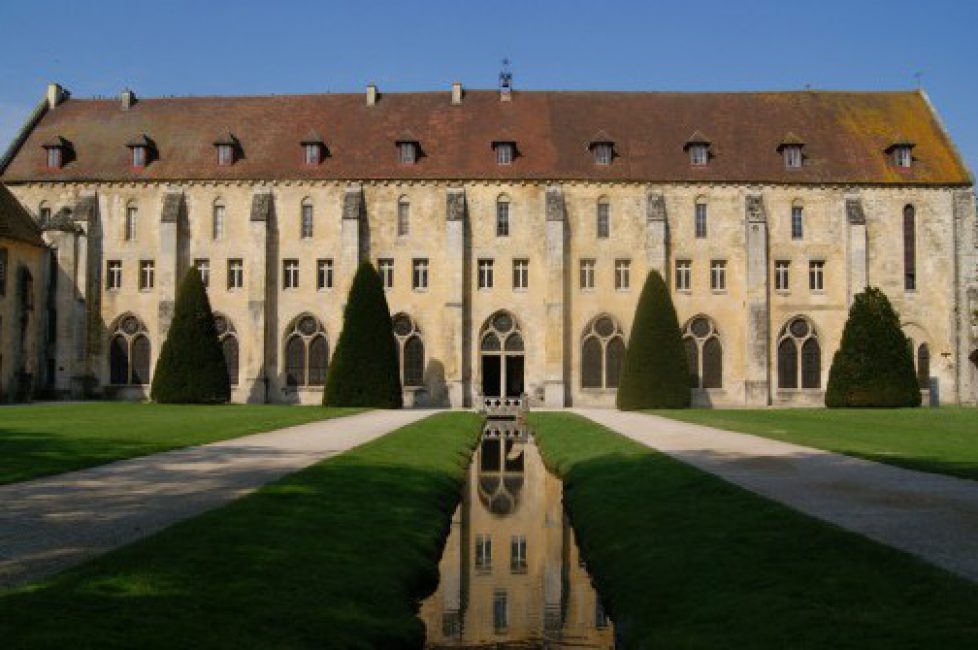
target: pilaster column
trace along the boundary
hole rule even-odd
[[[177,288],[181,279],[180,272],[180,222],[185,214],[185,199],[182,191],[168,191],[164,194],[159,229],[160,246],[156,271],[156,284],[159,297],[158,308],[158,323],[159,339],[154,346],[159,349],[166,338],[172,319],[175,306]]]
[[[269,377],[277,375],[277,350],[274,323],[276,281],[278,274],[278,260],[272,249],[273,237],[269,236],[273,223],[273,195],[269,189],[259,189],[253,194],[249,220],[249,237],[243,248],[248,301],[249,329],[253,334],[253,344],[242,346],[238,353],[244,352],[244,366],[245,384],[248,389],[246,401],[250,403],[263,403],[268,401]]]
[[[342,291],[341,295],[347,295],[357,268],[367,254],[367,244],[363,226],[364,204],[362,185],[357,184],[351,184],[345,190],[341,223],[341,256],[338,280],[343,284],[337,288]]]
[[[444,272],[447,279],[446,300],[442,317],[442,340],[445,378],[449,404],[453,407],[463,407],[469,390],[465,368],[466,351],[464,330],[465,316],[465,217],[466,209],[464,188],[449,188],[446,199],[445,243],[442,262],[445,266]]]
[[[80,274],[84,282],[84,360],[82,372],[84,376],[100,380],[103,366],[103,347],[102,343],[104,326],[102,321],[101,306],[102,290],[103,240],[102,229],[99,216],[99,199],[94,191],[84,193],[76,203],[72,212],[74,220],[81,226],[86,236],[86,247],[84,255],[84,273]]]
[[[956,402],[974,406],[978,401],[978,219],[976,215],[975,195],[973,189],[955,190],[953,195],[954,245],[956,263],[955,276],[956,282],[955,291],[956,321],[953,331],[955,336],[954,353],[956,371]]]
[[[666,208],[664,196],[660,193],[649,190],[647,194],[646,215],[646,250],[649,269],[658,271],[666,281],[667,285],[670,285],[670,277],[668,265],[668,232]]]
[[[747,316],[745,370],[745,404],[752,406],[764,406],[770,403],[770,327],[767,218],[762,195],[747,195],[745,203],[746,215],[746,256],[747,284],[746,288]]]
[[[566,353],[565,334],[565,266],[566,236],[566,213],[562,189],[558,186],[549,186],[546,191],[546,246],[547,282],[545,307],[546,311],[545,376],[544,381],[545,391],[544,402],[547,407],[558,408],[565,406],[566,402],[565,374],[569,359]]]
[[[845,201],[847,228],[846,248],[847,252],[847,305],[851,305],[856,294],[862,292],[868,284],[867,232],[865,215],[861,201],[858,197],[847,197]]]

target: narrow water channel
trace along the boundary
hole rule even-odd
[[[419,615],[426,627],[426,648],[555,648],[614,648],[614,631],[591,581],[576,543],[573,530],[562,506],[562,480],[546,471],[529,429],[513,420],[488,420],[468,471],[460,505],[454,513],[451,531],[439,565],[440,582],[436,592],[422,603]]]

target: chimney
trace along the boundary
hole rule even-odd
[[[366,106],[373,106],[376,104],[378,97],[378,90],[375,84],[372,83],[367,85],[366,94]]]
[[[49,83],[47,89],[46,97],[49,110],[52,110],[65,100],[69,94],[62,86],[56,83]]]
[[[453,82],[451,89],[451,105],[461,105],[463,96],[463,90],[461,82],[455,81],[457,82]]]
[[[122,110],[126,111],[130,109],[137,102],[136,98],[135,93],[131,90],[127,88],[122,91],[119,96]]]

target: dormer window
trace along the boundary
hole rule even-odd
[[[796,135],[789,132],[782,140],[778,146],[777,151],[782,154],[785,168],[790,169],[798,169],[802,168],[804,161],[803,148],[805,145],[804,141]]]
[[[149,164],[153,147],[150,139],[144,135],[139,135],[129,140],[126,145],[130,150],[130,162],[133,169],[143,169]]]
[[[401,164],[412,165],[417,162],[419,146],[417,141],[397,141],[398,153],[398,159]]]
[[[517,155],[515,142],[509,141],[497,141],[492,144],[496,154],[496,161],[498,165],[511,165]]]
[[[219,166],[228,166],[233,165],[236,160],[238,148],[238,140],[230,133],[226,133],[219,137],[214,143],[217,154],[217,162]]]
[[[697,131],[687,140],[684,148],[688,153],[691,165],[695,167],[704,167],[708,165],[711,155],[710,149],[711,143],[701,132]]]
[[[46,152],[46,164],[49,169],[61,169],[67,161],[70,143],[60,136],[54,138],[43,143],[42,146]]]
[[[911,142],[904,140],[897,142],[889,147],[888,151],[892,157],[893,164],[902,169],[910,169],[913,165],[913,157],[912,150],[915,145]]]
[[[305,136],[301,142],[303,149],[303,160],[305,165],[314,166],[319,165],[325,156],[325,140],[315,131],[311,131]]]
[[[591,148],[595,164],[606,166],[611,164],[614,156],[614,146],[612,142],[593,142]]]

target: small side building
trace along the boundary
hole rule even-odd
[[[39,344],[45,319],[44,312],[36,303],[36,282],[42,278],[48,249],[34,220],[4,185],[0,184],[0,402],[28,401],[38,389],[37,381],[40,375]]]

